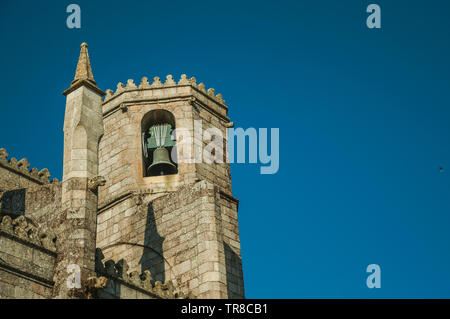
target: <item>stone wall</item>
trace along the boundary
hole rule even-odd
[[[56,179],[49,181],[49,171],[45,169],[39,171],[35,168],[29,170],[30,165],[26,159],[17,160],[13,157],[8,160],[8,154],[5,149],[0,149],[0,285],[0,298],[51,298],[53,287],[54,265],[56,258],[56,238],[51,230],[43,231],[52,228],[55,216],[61,206],[61,183]]]
[[[165,270],[165,274],[176,283],[177,287],[186,293],[190,291],[200,298],[227,298],[225,256],[222,241],[222,231],[220,207],[218,196],[217,187],[206,181],[201,181],[153,201],[152,206],[154,212],[156,228],[163,239],[162,246],[164,261],[160,261],[161,267],[157,267],[157,256],[148,262],[158,271]],[[149,253],[147,258],[153,258]],[[160,269],[164,263],[164,268]]]
[[[0,195],[0,216],[8,215],[13,217],[23,215],[30,219],[38,226],[42,226],[48,228],[52,227],[52,222],[57,212],[60,211],[61,205],[61,185],[58,181],[53,183],[36,186],[32,186],[28,188],[25,188],[9,190]]]
[[[50,175],[47,169],[43,169],[39,171],[35,168],[29,170],[30,165],[25,157],[19,161],[13,157],[8,159],[8,152],[4,149],[0,147],[0,216],[5,215],[24,215],[26,211],[36,210],[36,206],[42,206],[44,200],[48,205],[52,201],[57,200],[53,197],[49,198],[50,202],[44,199],[45,196],[38,196],[32,195],[40,192],[39,189],[43,189],[59,183],[56,178],[49,182]],[[34,189],[34,191],[28,191],[28,189]]]
[[[224,252],[225,256],[227,290],[227,297],[231,299],[240,298],[244,298],[245,294],[244,287],[241,253],[240,247],[239,227],[237,211],[238,209],[238,200],[225,192],[219,191],[221,216]]]
[[[210,112],[207,108],[197,107],[197,111],[193,112],[193,117],[196,127],[193,129],[200,131],[201,134],[196,134],[195,139],[195,145],[202,145],[202,150],[207,151],[206,146],[211,143],[212,140],[200,139],[206,130],[212,130],[210,129],[218,130],[223,138],[221,147],[222,157],[217,154],[222,160],[222,162],[213,162],[209,163],[204,161],[195,164],[196,178],[207,180],[210,182],[218,186],[220,190],[225,191],[231,194],[231,173],[229,164],[226,162],[227,128],[222,123],[221,118],[216,116]],[[200,105],[200,102],[196,102],[195,105]],[[197,128],[200,124],[202,128]],[[213,159],[215,154],[211,154]]]
[[[149,270],[153,278],[162,282],[170,281],[185,294],[191,293],[201,298],[240,298],[244,297],[242,270],[237,222],[237,200],[221,191],[218,187],[206,181],[201,181],[182,188],[165,196],[154,199],[150,195],[134,194],[109,210],[100,213],[98,217],[98,226],[97,247],[101,248],[106,258],[115,260],[126,259],[131,270],[139,271]]]
[[[8,216],[4,216],[0,224],[0,298],[50,298],[52,293],[53,284],[53,269],[56,257],[55,248],[55,238],[52,232],[42,230],[29,223],[24,216],[19,217],[13,220]]]
[[[26,158],[18,161],[14,158],[7,159],[8,155],[5,149],[0,149],[0,217],[7,215],[12,217],[25,216],[32,221],[37,226],[42,226],[46,228],[51,228],[51,221],[56,212],[60,211],[61,203],[61,183],[56,179],[49,181],[50,174],[47,169],[39,171],[35,168],[28,170],[29,164]]]
[[[54,227],[54,221],[61,209],[61,200],[62,184],[56,181],[52,183],[28,188],[25,193],[25,216],[33,220],[39,227],[43,227],[49,229]]]

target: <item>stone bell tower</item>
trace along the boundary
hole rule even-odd
[[[63,205],[77,221],[69,231],[74,249],[84,247],[81,257],[87,276],[94,268],[93,248],[97,248],[101,259],[126,262],[130,272],[150,272],[153,281],[170,282],[180,291],[202,298],[244,298],[244,291],[237,212],[238,200],[231,193],[230,167],[226,160],[227,128],[233,126],[227,115],[228,109],[220,93],[216,95],[213,88],[206,90],[203,83],[197,84],[195,78],[188,79],[184,74],[177,83],[169,74],[163,84],[157,76],[150,84],[145,76],[138,86],[130,79],[126,85],[119,83],[115,92],[107,89],[105,99],[93,78],[86,44],[82,44],[76,75],[71,87],[64,92],[67,97],[66,116],[64,126],[65,145],[64,154]],[[212,161],[203,160],[204,153],[221,154]],[[99,176],[91,190],[88,182],[97,175],[104,176],[105,184]],[[214,138],[222,148],[207,148]],[[192,153],[191,161],[185,159],[190,149]]]

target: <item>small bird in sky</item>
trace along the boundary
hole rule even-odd
[[[440,167],[439,171],[442,172],[443,172],[443,167]]]

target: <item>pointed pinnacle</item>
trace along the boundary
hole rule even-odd
[[[87,43],[83,42],[80,46],[81,48],[74,79],[71,84],[71,86],[62,93],[63,95],[67,96],[67,95],[81,86],[85,86],[96,92],[102,96],[104,96],[106,93],[99,89],[94,79],[90,62],[88,51],[88,47]]]
[[[88,51],[88,47],[87,43],[83,42],[80,46],[81,47],[80,54],[78,62],[74,79],[72,83],[72,84],[78,80],[87,80],[91,82],[92,84],[96,85],[96,83],[94,79],[90,62]]]

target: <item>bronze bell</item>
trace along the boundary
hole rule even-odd
[[[147,171],[149,176],[165,175],[177,173],[177,169],[175,165],[171,161],[169,157],[169,153],[167,148],[163,147],[157,147],[153,152],[153,163],[149,166]]]

